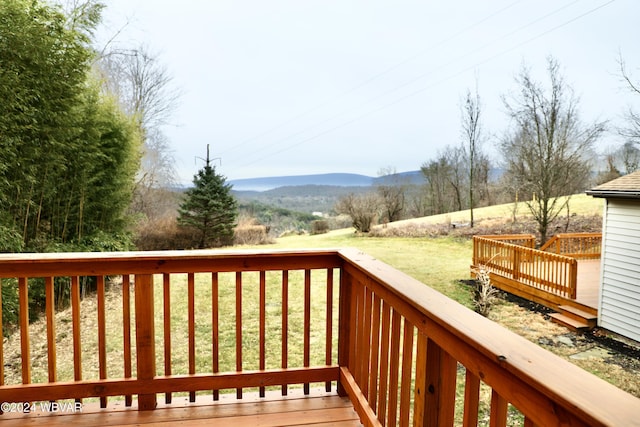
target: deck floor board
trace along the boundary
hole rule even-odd
[[[111,405],[107,408],[101,410],[97,404],[90,403],[83,405],[82,412],[72,413],[48,413],[36,411],[29,414],[12,414],[6,413],[0,416],[3,427],[33,426],[38,427],[58,427],[72,425],[76,427],[99,427],[132,426],[165,427],[172,426],[195,427],[213,425],[224,427],[249,426],[271,427],[282,426],[360,426],[359,419],[349,399],[333,395],[303,397],[270,397],[259,400],[251,397],[240,401],[231,399],[227,401],[211,402],[211,398],[198,397],[195,403],[184,403],[177,399],[170,405],[160,404],[154,411],[139,411],[134,407],[125,408],[119,404]]]

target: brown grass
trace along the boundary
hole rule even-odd
[[[466,223],[431,223],[415,221],[403,221],[395,226],[379,227],[375,228],[368,234],[372,237],[412,237],[416,238],[449,236],[453,237],[468,238],[474,235],[519,234],[531,234],[538,235],[538,224],[530,217],[525,216],[520,218],[515,222],[507,221],[503,218],[485,218],[476,220],[473,229]],[[559,233],[582,232],[600,232],[602,228],[602,215],[592,214],[594,215],[576,215],[569,218],[562,217],[553,222],[549,228],[548,237]]]
[[[273,243],[273,239],[269,235],[269,229],[267,226],[259,224],[256,219],[248,217],[241,217],[234,231],[234,244],[239,245],[264,245]]]

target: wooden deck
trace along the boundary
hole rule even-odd
[[[55,413],[43,411],[37,403],[33,412],[27,415],[15,413],[6,413],[2,415],[2,427],[35,426],[40,427],[45,426],[52,427],[72,425],[78,427],[151,426],[197,426],[214,425],[218,427],[253,426],[267,427],[274,426],[361,426],[360,421],[349,398],[328,394],[318,391],[307,397],[294,391],[284,397],[278,392],[264,398],[248,395],[241,401],[235,400],[235,394],[222,395],[220,401],[213,403],[210,397],[200,395],[195,403],[190,403],[187,397],[174,399],[171,405],[161,404],[153,411],[139,411],[135,404],[131,407],[124,407],[124,402],[116,403],[105,409],[100,409],[98,402],[81,405],[81,412],[62,410]]]
[[[557,312],[550,315],[553,320],[575,331],[588,330],[597,326],[600,279],[600,259],[601,233],[575,233],[557,235],[539,249],[533,249],[534,236],[529,235],[489,236],[475,236],[474,240],[472,273],[481,266],[489,271],[494,286],[502,290],[553,309]]]

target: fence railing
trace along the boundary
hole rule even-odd
[[[19,360],[21,379],[13,383],[6,381],[7,371],[1,374],[0,402],[26,402],[97,397],[105,407],[110,396],[123,396],[128,406],[136,395],[140,410],[153,410],[161,393],[168,402],[174,392],[188,392],[193,400],[197,391],[208,390],[215,400],[221,390],[235,390],[239,399],[246,388],[280,386],[284,395],[291,384],[301,384],[307,393],[311,383],[322,384],[328,389],[337,383],[337,393],[349,396],[364,425],[477,425],[479,417],[491,418],[491,425],[505,426],[510,416],[522,417],[525,426],[588,425],[638,425],[639,400],[475,313],[408,276],[354,249],[343,250],[226,252],[205,251],[153,253],[0,255],[0,275],[7,286],[18,286],[20,313],[17,332],[22,346]],[[46,366],[40,378],[32,356],[28,307],[29,288],[43,276],[46,291],[45,328]],[[62,327],[71,322],[70,344],[73,362],[71,372],[63,375],[58,368]],[[55,314],[53,302],[62,278],[68,278],[71,304],[70,319]],[[96,277],[96,310],[86,310],[79,296],[80,277]],[[122,363],[114,370],[107,351],[111,347],[123,352]],[[94,346],[81,329],[92,327],[97,339]],[[96,317],[95,326],[87,326],[79,317],[91,315]],[[95,359],[98,371],[88,375]],[[186,354],[177,353],[178,348],[187,348]]]
[[[535,248],[536,242],[536,237],[532,234],[505,234],[503,235],[482,235],[481,237],[501,242],[514,244],[520,246],[531,248]]]
[[[602,233],[563,233],[554,236],[540,248],[540,250],[557,254],[563,255],[577,259],[596,259],[601,257]]]
[[[504,277],[521,283],[541,291],[561,296],[566,298],[575,299],[577,294],[577,260],[572,258],[500,241],[482,236],[474,236],[473,243],[473,265],[477,267],[481,266],[492,272]]]

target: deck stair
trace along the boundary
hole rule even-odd
[[[573,331],[582,332],[591,330],[597,326],[597,314],[593,313],[593,310],[586,311],[580,308],[568,305],[560,305],[558,308],[558,312],[550,314],[552,321],[568,328]]]

